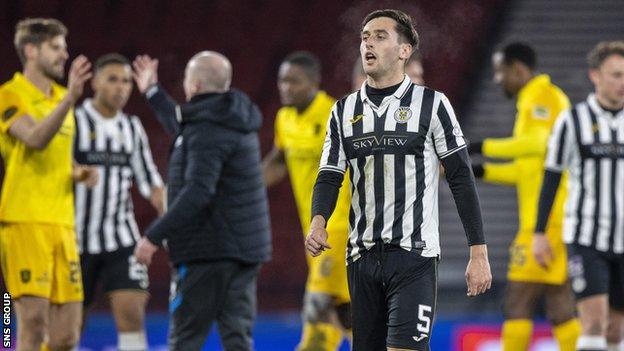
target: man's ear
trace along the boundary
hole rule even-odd
[[[39,46],[32,43],[26,43],[24,46],[24,56],[27,61],[37,56],[39,51]]]
[[[588,72],[588,76],[590,80],[595,86],[598,85],[600,72],[599,69],[590,69]]]
[[[400,53],[399,57],[404,60],[406,61],[410,58],[413,49],[411,44],[405,43],[401,44],[400,45]]]

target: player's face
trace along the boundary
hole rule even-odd
[[[598,69],[592,70],[590,72],[590,78],[595,85],[596,93],[614,107],[620,107],[624,106],[624,57],[617,55],[611,55],[606,59]]]
[[[302,67],[296,64],[285,62],[280,66],[278,74],[278,87],[281,103],[285,106],[305,106],[315,94],[318,88],[318,82],[311,77],[306,72]]]
[[[93,82],[92,86],[95,92],[95,98],[99,101],[105,104],[110,108],[118,111],[124,108],[130,96],[132,89],[132,73],[129,65],[117,64],[110,64],[101,68],[97,73]]]
[[[65,64],[68,58],[67,46],[65,36],[59,35],[40,44],[35,51],[35,57],[36,67],[47,77],[51,79],[58,80],[62,79],[64,76],[64,70]]]
[[[424,85],[424,72],[423,67],[421,62],[416,60],[411,60],[407,65],[405,70],[407,75],[409,76],[412,82],[413,83],[417,85]]]
[[[519,90],[517,73],[515,71],[513,65],[506,64],[503,59],[503,54],[499,52],[494,54],[492,59],[494,72],[494,81],[496,84],[501,86],[506,97],[511,98],[515,96]]]
[[[360,53],[365,73],[374,78],[378,78],[395,72],[402,69],[405,61],[411,54],[411,45],[405,43],[401,44],[398,32],[396,31],[397,22],[390,18],[386,17],[379,17],[368,22],[363,29],[361,35]]]

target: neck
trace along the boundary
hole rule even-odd
[[[370,87],[380,89],[386,88],[395,85],[400,84],[404,79],[404,72],[400,70],[391,74],[383,75],[376,77],[369,75],[367,78],[367,83]]]
[[[308,98],[305,103],[302,104],[294,107],[296,108],[299,114],[303,113],[312,103],[318,92],[319,91],[314,91]]]
[[[47,96],[50,96],[52,93],[52,80],[46,76],[39,70],[33,67],[32,68],[32,64],[26,64],[23,71],[23,74],[26,78],[30,82]]]
[[[101,99],[96,98],[92,100],[93,108],[101,115],[106,118],[111,118],[115,117],[118,111],[114,108],[102,102]]]
[[[623,108],[624,108],[624,101],[614,101],[609,99],[605,96],[604,95],[599,93],[597,91],[595,95],[600,105],[604,108],[611,110],[619,110]]]

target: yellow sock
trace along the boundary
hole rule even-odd
[[[331,324],[325,323],[305,323],[303,329],[301,340],[296,350],[299,351],[336,351],[342,342],[342,331]]]
[[[527,351],[531,338],[533,324],[531,320],[525,319],[515,319],[511,320],[506,320],[503,325],[502,334],[503,351]]]
[[[581,332],[581,325],[577,318],[573,318],[563,323],[553,327],[553,334],[559,345],[561,351],[572,351],[576,350],[576,342]]]

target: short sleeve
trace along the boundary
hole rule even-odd
[[[0,90],[0,132],[6,133],[14,122],[18,119],[26,114],[26,109],[24,104],[22,100],[19,95],[14,92],[7,90]]]
[[[340,120],[337,111],[337,102],[332,109],[330,116],[327,122],[327,129],[322,152],[319,171],[327,170],[332,171],[339,172],[343,174],[346,172],[347,164],[341,132]]]
[[[555,122],[549,141],[545,164],[545,168],[552,171],[561,172],[568,166],[574,142],[573,127],[571,121],[571,112],[567,110],[562,112]]]
[[[463,133],[455,115],[454,111],[447,97],[444,94],[438,93],[440,97],[438,106],[432,117],[431,128],[433,141],[436,153],[440,159],[442,159],[459,150],[466,147],[466,143]]]

